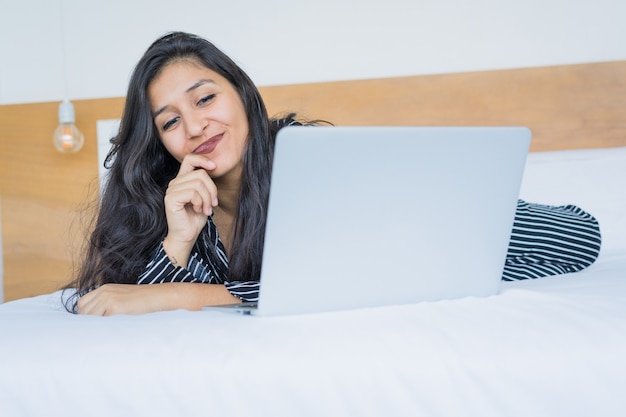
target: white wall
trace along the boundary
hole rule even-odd
[[[159,35],[170,30],[183,30],[197,33],[210,39],[243,66],[259,86],[321,81],[426,74],[620,60],[626,59],[626,0],[379,0],[125,0],[0,0],[0,104],[62,100],[65,96],[74,99],[123,96],[134,64],[149,44]]]
[[[1,209],[1,203],[0,205],[0,303],[4,302],[4,290],[3,279],[4,273],[3,256],[2,235]]]

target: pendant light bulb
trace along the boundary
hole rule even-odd
[[[75,116],[73,104],[69,100],[65,100],[60,104],[58,113],[59,119],[59,125],[56,129],[53,136],[53,143],[57,150],[63,153],[71,153],[78,152],[82,147],[84,143],[84,139],[83,135],[74,124],[75,120]]]

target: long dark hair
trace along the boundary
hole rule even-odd
[[[175,177],[180,165],[163,146],[154,124],[148,98],[148,86],[168,64],[181,59],[194,60],[226,78],[239,94],[245,109],[249,126],[249,134],[243,157],[243,169],[238,206],[234,225],[229,272],[230,280],[259,280],[275,133],[291,116],[271,122],[259,92],[247,74],[226,55],[205,39],[187,33],[175,32],[161,37],[150,46],[136,66],[130,81],[119,132],[105,163],[110,169],[91,236],[87,242],[83,261],[76,277],[69,287],[78,289],[75,295],[67,300],[66,307],[75,312],[78,298],[90,290],[107,283],[135,283],[138,276],[143,272],[150,257],[167,233],[167,226],[163,198],[169,181]]]

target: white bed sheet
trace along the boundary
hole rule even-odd
[[[583,272],[531,281],[503,283],[501,294],[495,296],[293,317],[257,318],[212,311],[195,312],[177,311],[135,316],[94,317],[76,316],[63,312],[59,292],[0,305],[0,416],[88,415],[93,416],[131,415],[136,416],[236,415],[323,416],[333,415],[376,416],[617,416],[626,414],[626,199],[621,179],[626,178],[626,148],[606,150],[565,151],[530,155],[521,196],[529,201],[557,204],[577,203],[594,214],[601,223],[605,242],[598,262]]]

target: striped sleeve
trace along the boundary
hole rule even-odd
[[[153,284],[169,282],[196,282],[198,281],[189,270],[172,264],[164,249],[162,244],[160,244],[153,257],[148,264],[145,271],[137,278],[137,284]]]
[[[187,268],[183,268],[172,264],[161,243],[157,249],[152,259],[148,264],[145,271],[138,277],[137,284],[154,284],[170,282],[192,282],[213,283],[217,284],[224,283],[226,289],[234,296],[246,302],[258,301],[258,297],[260,284],[258,281],[223,281],[209,271],[206,264],[199,257],[198,253],[194,253],[190,259]]]
[[[226,289],[233,295],[238,298],[245,302],[254,302],[258,301],[260,282],[258,281],[226,281],[225,284]]]
[[[575,205],[552,206],[529,203],[519,199],[502,279],[508,281],[537,278],[554,275],[580,271],[589,266],[597,259],[601,246],[601,236],[599,224],[593,216]]]

